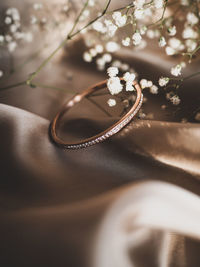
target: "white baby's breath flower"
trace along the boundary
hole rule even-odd
[[[33,15],[31,15],[30,22],[32,24],[36,24],[38,21],[37,17]]]
[[[168,45],[165,49],[166,54],[169,55],[175,55],[176,54],[176,50],[169,46]]]
[[[181,67],[184,68],[186,67],[186,63],[183,61],[181,62],[180,63]]]
[[[182,33],[182,37],[185,39],[190,39],[188,38],[195,39],[198,37],[198,33],[192,28],[191,27],[186,27],[183,31]]]
[[[108,89],[112,95],[118,94],[122,91],[123,87],[119,78],[120,77],[112,77],[107,80],[107,85]]]
[[[181,0],[181,5],[185,6],[189,6],[190,2],[189,0]]]
[[[99,44],[95,46],[95,49],[97,53],[102,53],[103,51],[103,46]]]
[[[173,76],[177,76],[181,75],[181,72],[182,68],[180,64],[176,65],[176,66],[171,68],[171,73]]]
[[[197,112],[195,116],[195,120],[200,121],[200,112]]]
[[[3,35],[0,35],[0,43],[3,43],[5,38],[4,37]]]
[[[166,44],[166,42],[165,37],[161,36],[159,40],[159,45],[160,47],[164,47]]]
[[[43,17],[41,20],[42,25],[43,24],[46,24],[47,22],[47,18]],[[82,32],[83,32],[83,31],[82,30]]]
[[[26,35],[22,32],[16,32],[14,33],[14,37],[17,41],[18,40],[24,39],[24,35]]]
[[[139,34],[141,33],[135,32],[132,37],[133,41],[134,46],[135,45],[139,45],[142,39],[141,35]]]
[[[138,114],[138,118],[143,119],[145,119],[146,115],[140,108],[140,110]]]
[[[119,72],[118,68],[116,67],[110,67],[107,69],[107,73],[109,77],[116,77],[116,76]]]
[[[168,42],[170,46],[171,47],[176,50],[180,50],[179,49],[181,46],[181,41],[178,39],[174,37],[175,38],[170,38]]]
[[[10,53],[14,52],[17,46],[17,43],[14,41],[12,41],[8,43],[8,49]]]
[[[3,75],[3,72],[4,71],[0,70],[0,79]]]
[[[117,68],[121,68],[122,62],[118,60],[114,60],[112,63],[112,66]]]
[[[12,18],[15,14],[19,14],[19,12],[17,8],[13,7],[9,8],[6,10],[6,15],[12,16]]]
[[[135,80],[135,75],[134,73],[126,72],[123,76],[123,78],[126,83],[126,91],[133,91],[134,89],[133,84],[134,78]]]
[[[109,37],[113,37],[114,36],[117,29],[118,29],[116,25],[115,26],[111,20],[105,20],[104,22],[106,26],[106,33],[107,33]]]
[[[12,23],[12,19],[11,18],[7,16],[4,21],[6,23],[4,24],[8,24],[7,25]]]
[[[158,94],[158,87],[156,85],[152,85],[150,88],[150,92],[153,94]]]
[[[196,49],[197,45],[197,42],[196,41],[191,39],[187,39],[185,42],[186,46],[187,46],[187,50],[188,52],[192,52]]]
[[[170,36],[174,36],[176,33],[176,26],[175,25],[168,28],[168,32]]]
[[[91,48],[90,50],[89,48],[89,52],[92,57],[96,57],[97,53],[96,49],[95,48]]]
[[[88,6],[93,7],[95,4],[95,0],[89,0],[88,5]]]
[[[147,80],[147,87],[149,87],[149,88],[153,86],[153,82],[149,80],[148,82]]]
[[[18,11],[16,13],[15,11],[12,15],[12,18],[15,22],[20,20],[20,15]]]
[[[194,13],[190,12],[187,14],[187,20],[189,24],[194,25],[198,23],[199,19],[198,18]]]
[[[140,19],[142,19],[144,14],[144,10],[142,9],[136,9],[134,12],[134,14],[135,18],[139,20]]]
[[[144,14],[145,16],[150,18],[151,17],[153,16],[153,12],[152,8],[145,8],[144,10]]]
[[[112,107],[116,105],[116,100],[114,99],[109,99],[107,102],[110,107]]]
[[[159,85],[162,87],[166,86],[168,84],[169,80],[169,78],[167,77],[160,77],[159,81]]]
[[[135,47],[135,50],[140,50],[144,49],[147,45],[147,43],[143,38],[140,43],[140,44]]]
[[[145,0],[136,0],[132,2],[134,3],[133,4],[138,8],[144,7],[142,6],[145,4]]]
[[[42,3],[35,3],[34,2],[33,7],[35,10],[39,10],[43,8],[43,7]]]
[[[147,31],[147,37],[151,39],[155,38],[155,31],[150,29],[148,30]]]
[[[82,13],[82,15],[80,17],[80,21],[84,21],[85,20],[89,17],[90,13],[90,10],[89,9],[85,9]]]
[[[126,63],[122,63],[120,67],[120,69],[124,72],[129,70],[129,65]]]
[[[62,11],[66,13],[69,9],[69,5],[67,4],[66,4],[62,7]]]
[[[165,110],[167,106],[165,105],[161,105],[161,109]]]
[[[154,0],[154,6],[158,9],[163,8],[164,2],[163,0]]]
[[[106,44],[106,49],[107,51],[112,53],[117,51],[118,49],[119,51],[120,46],[115,42],[111,41]]]
[[[13,25],[10,25],[10,31],[11,33],[15,33],[17,30],[17,26],[15,24],[11,24]]]
[[[106,28],[104,27],[103,23],[99,21],[96,21],[92,24],[92,28],[96,31],[101,33],[105,33],[106,32]]]
[[[115,12],[114,12],[112,16],[115,22],[118,27],[122,27],[126,24],[127,18],[127,16],[126,15],[122,15],[121,12],[117,11]]]
[[[107,53],[105,53],[102,58],[103,58],[106,63],[108,63],[112,61],[112,57],[111,54]]]
[[[180,96],[175,95],[171,97],[170,100],[171,101],[173,105],[179,105],[181,101],[179,97]]]
[[[126,84],[126,91],[134,91],[133,82],[131,81],[127,81]]]
[[[103,71],[105,68],[105,64],[106,64],[105,60],[101,57],[96,60],[97,68],[98,70]]]
[[[126,38],[122,40],[122,44],[125,46],[129,46],[130,44],[130,39],[131,38],[127,37]]]
[[[11,35],[8,34],[6,35],[5,36],[6,43],[7,41],[8,43],[12,41],[12,39],[13,39]]]
[[[147,27],[146,26],[142,26],[140,29],[140,34],[143,35],[146,33],[147,29]]]
[[[83,54],[83,58],[85,62],[92,62],[92,55],[88,52],[84,52]]]
[[[140,82],[141,88],[143,89],[148,87],[148,81],[146,79],[142,79]]]
[[[131,82],[132,83],[135,79],[136,77],[134,73],[127,72],[123,75],[123,79],[127,82]]]

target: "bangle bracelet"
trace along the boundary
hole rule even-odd
[[[57,132],[56,130],[58,121],[64,114],[67,111],[71,108],[76,104],[80,102],[83,98],[91,94],[96,91],[97,91],[106,87],[107,81],[108,80],[105,80],[90,87],[81,93],[76,95],[70,100],[65,104],[63,106],[59,112],[58,112],[50,125],[50,134],[53,141],[59,146],[68,149],[76,149],[85,148],[94,145],[103,141],[107,139],[118,132],[128,124],[138,112],[142,104],[143,97],[141,89],[138,83],[134,81],[133,84],[136,90],[137,94],[136,100],[134,104],[130,110],[116,123],[107,129],[100,133],[96,135],[86,139],[79,141],[81,142],[71,143],[67,143],[58,137]],[[120,79],[123,80],[123,78]]]

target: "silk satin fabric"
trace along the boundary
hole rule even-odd
[[[177,111],[167,103],[162,93],[157,96],[145,95],[149,99],[145,105],[146,111],[154,113],[154,120],[135,120],[118,134],[103,143],[82,150],[72,151],[59,149],[48,137],[49,123],[60,107],[71,96],[64,92],[40,88],[31,89],[22,86],[14,89],[0,92],[0,168],[1,172],[0,187],[0,238],[0,266],[5,267],[65,267],[198,267],[200,260],[200,167],[200,125],[190,118],[191,123],[180,123],[181,118],[188,117],[199,103],[200,98],[199,87],[199,77],[186,82],[180,93],[183,103]],[[106,78],[104,73],[96,72],[94,67],[81,61],[82,41],[78,39],[64,50],[62,57],[55,60],[45,69],[39,78],[41,82],[63,87],[72,94]],[[85,101],[63,120],[58,133],[65,139],[75,137],[81,138],[108,126],[118,118],[107,118],[89,102]],[[117,57],[133,66],[142,77],[156,81],[160,75],[169,74],[169,67],[175,64],[175,60],[166,58],[153,49],[140,52],[121,51]],[[14,77],[12,82],[21,80],[27,73],[31,73],[42,59],[42,56]],[[73,80],[67,79],[67,72],[73,73]],[[169,105],[166,110],[159,109],[162,104]],[[192,66],[185,75],[195,72]],[[199,66],[198,62],[194,62],[194,68]]]

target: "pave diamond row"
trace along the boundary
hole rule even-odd
[[[98,137],[92,140],[84,142],[84,143],[79,144],[65,145],[65,148],[70,149],[76,149],[85,148],[96,144],[101,142],[115,134],[121,130],[126,125],[130,122],[137,113],[139,110],[142,104],[143,99],[143,95],[141,95],[141,98],[139,103],[138,104],[137,108],[127,117],[113,128],[106,133],[101,136]]]

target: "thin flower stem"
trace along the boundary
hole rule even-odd
[[[38,87],[51,89],[56,90],[64,91],[66,93],[73,94],[76,92],[72,91],[70,92],[64,88],[61,88],[49,85],[41,84],[37,83],[33,83],[32,82],[31,87],[34,88]],[[27,87],[27,83],[28,82],[24,81],[22,82],[21,82],[14,84],[1,88],[0,87],[0,91],[3,91],[4,90],[13,88],[18,87],[22,85],[26,85]]]
[[[181,84],[185,81],[190,79],[196,76],[200,75],[200,71],[197,72],[192,74],[185,77],[181,79],[177,78],[169,78],[170,80],[175,82],[174,84],[170,85],[169,85],[165,87],[166,89],[173,86],[176,90],[179,88],[180,88]]]
[[[200,50],[200,45],[198,46],[197,47],[193,52],[183,53],[183,56],[188,56],[189,58],[189,63],[192,59],[193,55],[197,52],[198,52],[199,48]]]
[[[152,27],[156,25],[161,22],[162,23],[165,13],[168,3],[168,0],[166,0],[164,6],[162,14],[160,18],[161,19],[159,19],[154,23],[150,23],[152,24],[147,25],[147,28]]]
[[[0,88],[0,91],[3,91],[4,90],[13,88],[18,87],[22,85],[26,85],[26,81],[23,81],[18,83],[10,85],[9,85],[5,87]]]
[[[198,75],[200,75],[200,71],[197,72],[185,77],[186,78],[181,79],[184,81],[192,78]]]
[[[80,18],[87,7],[89,2],[89,0],[87,0],[84,5],[76,19],[73,25],[71,30],[68,35],[68,36],[72,36],[70,35],[73,34],[74,30],[76,27],[80,19]]]
[[[110,4],[112,0],[108,0],[106,5],[104,9],[101,14],[94,19],[92,20],[80,29],[78,30],[74,33],[70,35],[70,39],[72,38],[85,29],[91,25],[96,21],[98,20],[105,15]]]

